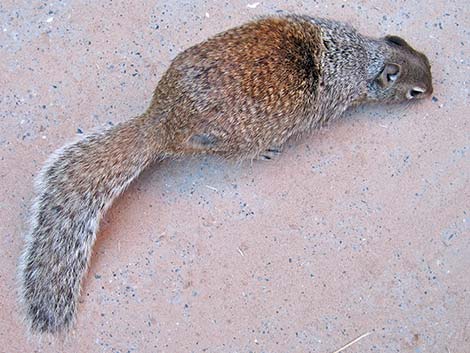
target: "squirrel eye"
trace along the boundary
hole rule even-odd
[[[424,96],[424,93],[426,93],[426,89],[425,88],[417,87],[412,87],[407,93],[407,99],[411,99],[420,98]]]

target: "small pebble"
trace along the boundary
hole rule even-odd
[[[260,5],[260,3],[258,2],[254,2],[256,3],[248,4],[246,6],[247,8],[254,9]]]

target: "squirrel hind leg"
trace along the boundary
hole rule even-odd
[[[210,149],[216,147],[219,139],[214,134],[208,133],[203,133],[201,134],[195,134],[190,137],[187,142],[187,143],[191,148],[204,150],[206,149]]]
[[[259,160],[265,161],[269,161],[277,159],[282,152],[282,151],[281,147],[279,147],[275,146],[277,147],[272,147],[265,150],[258,155],[256,159]]]

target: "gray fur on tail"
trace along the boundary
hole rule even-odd
[[[68,329],[74,322],[82,278],[86,272],[101,217],[112,202],[158,154],[145,139],[146,134],[136,127],[136,118],[100,133],[92,134],[79,141],[64,147],[56,152],[49,160],[37,179],[36,188],[36,197],[32,210],[30,230],[27,236],[24,250],[20,260],[20,269],[21,303],[24,309],[26,318],[33,333],[57,333]]]

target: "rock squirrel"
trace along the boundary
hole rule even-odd
[[[429,97],[433,91],[430,65],[426,56],[415,50],[401,37],[371,38],[360,34],[350,26],[335,21],[304,16],[290,15],[262,18],[219,34],[182,52],[174,59],[156,87],[149,107],[143,114],[101,132],[91,134],[58,150],[48,161],[37,179],[36,196],[31,215],[31,225],[20,262],[21,301],[29,327],[35,333],[64,333],[73,325],[82,280],[87,268],[101,217],[112,202],[149,164],[162,159],[185,155],[213,154],[236,160],[256,158],[281,146],[291,137],[310,130],[340,116],[348,107],[368,102],[399,102]]]

